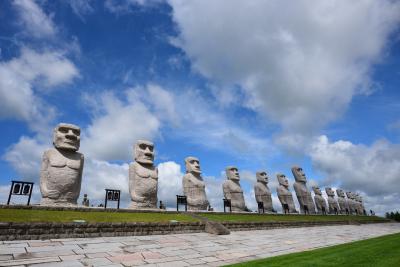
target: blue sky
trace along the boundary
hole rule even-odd
[[[294,4],[283,1],[228,1],[120,1],[49,1],[17,0],[0,2],[0,126],[2,130],[0,142],[0,201],[4,203],[12,178],[38,182],[41,156],[44,150],[51,146],[52,130],[59,121],[78,124],[82,128],[81,149],[86,158],[81,195],[88,193],[93,203],[101,202],[105,187],[122,188],[125,203],[129,202],[127,190],[128,165],[132,158],[132,145],[140,138],[154,140],[157,152],[156,161],[160,171],[159,198],[174,207],[174,195],[180,193],[185,157],[190,155],[199,157],[207,186],[207,193],[213,206],[220,208],[225,167],[232,164],[239,168],[248,207],[255,208],[253,186],[256,170],[266,170],[269,175],[275,208],[279,208],[275,193],[277,172],[285,173],[293,184],[290,166],[297,164],[304,168],[310,185],[331,186],[356,191],[363,196],[367,207],[382,212],[398,208],[400,185],[400,94],[400,1],[366,1],[354,3],[347,1],[299,1]],[[40,194],[36,187],[33,200],[39,202]]]

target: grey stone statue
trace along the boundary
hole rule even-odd
[[[340,213],[343,214],[347,214],[351,211],[349,211],[348,201],[346,200],[344,191],[341,189],[337,189],[336,191],[338,199],[339,209],[340,207]]]
[[[230,166],[226,168],[226,173],[227,179],[223,184],[223,191],[224,197],[225,199],[229,199],[231,201],[231,205],[232,211],[236,211],[240,212],[247,211],[247,208],[245,204],[243,193],[243,191],[239,182],[240,178],[239,173],[237,168],[233,166]]]
[[[357,209],[356,204],[353,198],[353,193],[351,191],[347,191],[346,193],[348,205],[349,207],[349,213],[351,214],[355,214],[357,213],[356,210]]]
[[[312,188],[314,192],[314,199],[318,214],[326,214],[327,210],[327,205],[325,200],[319,187],[315,186],[312,187]]]
[[[325,190],[328,197],[328,201],[329,213],[331,214],[335,214],[340,212],[340,209],[338,203],[335,198],[335,194],[331,187],[326,187]]]
[[[264,210],[267,212],[273,212],[273,208],[272,201],[271,193],[269,188],[268,185],[269,178],[266,172],[262,171],[256,173],[257,182],[254,186],[255,198],[257,202],[262,202],[264,206]]]
[[[295,207],[292,194],[289,189],[289,185],[288,180],[284,174],[277,174],[277,179],[279,183],[279,185],[277,188],[277,195],[279,199],[282,206],[282,210],[284,214],[285,213],[285,209],[287,209],[289,214],[290,213],[298,213],[295,208]]]
[[[293,186],[300,206],[300,212],[305,214],[305,210],[307,207],[309,214],[315,214],[315,207],[314,203],[312,199],[311,193],[308,189],[306,184],[307,180],[302,168],[297,166],[293,166],[291,169],[294,177],[295,178],[295,182]]]
[[[359,215],[363,215],[364,213],[364,207],[363,205],[361,196],[359,194],[355,194],[354,199],[356,203],[357,207],[357,210]]]
[[[84,164],[84,155],[78,152],[80,144],[80,128],[76,125],[64,123],[60,123],[54,130],[53,141],[54,148],[45,151],[43,155],[40,176],[40,187],[42,198],[41,205],[50,206],[75,206],[79,197],[81,188],[82,173]]]
[[[138,140],[134,147],[135,161],[129,165],[129,190],[132,202],[131,203],[130,208],[137,209],[157,209],[157,201],[158,179],[158,169],[153,165],[154,161],[154,145],[152,142],[143,140]]]
[[[206,196],[205,188],[205,184],[201,175],[201,171],[199,163],[199,159],[195,157],[188,157],[185,159],[186,173],[183,177],[182,184],[183,182],[183,190],[184,194],[187,198],[187,206],[188,210],[207,210],[209,203]]]

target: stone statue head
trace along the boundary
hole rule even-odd
[[[327,195],[331,197],[334,197],[334,192],[331,187],[326,187],[325,190]]]
[[[351,191],[347,191],[346,194],[347,198],[349,199],[353,199],[353,195]]]
[[[279,184],[287,188],[289,187],[289,184],[288,180],[284,174],[277,174],[277,177]]]
[[[315,194],[318,195],[322,195],[322,193],[319,187],[317,186],[312,186],[312,188]]]
[[[264,171],[258,171],[260,172],[256,172],[257,183],[258,182],[260,182],[264,184],[268,184],[269,180],[269,178],[266,172]]]
[[[305,183],[307,180],[302,168],[298,166],[293,166],[291,169],[291,170],[296,181],[296,182],[300,182]]]
[[[338,197],[340,197],[344,198],[345,196],[345,194],[343,190],[341,189],[336,189],[336,194],[337,192]]]
[[[144,140],[138,140],[136,143],[134,148],[135,160],[136,161],[143,164],[153,164],[154,158],[154,145],[152,142]]]
[[[240,179],[239,173],[237,168],[233,166],[230,166],[226,167],[226,175],[228,180],[237,181],[241,180]]]
[[[66,150],[75,151],[79,150],[80,144],[80,129],[78,126],[71,124],[64,123],[60,123],[54,128],[53,143],[54,147],[58,149]]]
[[[190,157],[185,158],[185,161],[186,173],[192,173],[198,175],[202,174],[201,173],[200,165],[199,163],[199,159],[195,157],[190,156]]]

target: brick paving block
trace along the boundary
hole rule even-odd
[[[53,263],[62,261],[58,258],[60,257],[48,257],[46,258],[39,258],[27,259],[13,260],[3,261],[1,262],[1,266],[10,266],[21,265],[25,265],[39,263],[44,263],[51,262]]]
[[[146,252],[141,252],[142,255],[145,260],[148,259],[158,259],[164,257],[162,254],[156,252],[144,251]]]
[[[52,246],[34,247],[27,247],[26,250],[28,252],[46,252],[51,251],[56,253],[56,251],[62,251],[69,250],[82,249],[77,245],[66,245],[62,246]]]
[[[84,265],[78,261],[64,261],[60,262],[57,262],[45,263],[29,265],[29,267],[84,267]]]
[[[124,261],[129,261],[142,260],[144,259],[141,253],[133,253],[129,254],[121,254],[114,256],[106,257],[113,262],[120,263]]]
[[[29,246],[32,247],[37,247],[54,246],[59,246],[66,245],[60,242],[28,242]]]
[[[216,257],[202,257],[204,258],[199,258],[202,260],[208,263],[218,261],[219,261],[221,260]]]
[[[5,255],[0,255],[0,261],[11,260],[13,259],[13,255],[11,254],[3,254]]]
[[[73,254],[75,255],[68,255],[64,256],[60,255],[59,256],[62,261],[81,260],[79,259],[85,258],[85,255],[81,254],[79,255]]]
[[[192,258],[194,259],[185,259],[184,261],[189,264],[192,265],[197,265],[206,263],[206,262],[197,258]]]
[[[110,254],[103,252],[99,253],[89,253],[85,254],[86,256],[86,257],[90,258],[94,258],[109,257],[110,255]]]
[[[94,258],[90,259],[88,258],[84,258],[79,260],[84,266],[91,266],[95,267],[100,266],[107,266],[112,263],[109,259],[105,258]]]
[[[189,266],[191,265],[183,261],[171,261],[173,262],[158,263],[157,266],[160,267],[184,267]]]
[[[169,257],[164,257],[157,259],[145,259],[145,262],[153,264],[153,263],[156,264],[160,263],[173,262],[178,261],[183,259],[177,256],[171,256]]]
[[[0,250],[0,255],[10,254],[21,253],[25,253],[26,251],[24,247],[10,248],[5,247]]]

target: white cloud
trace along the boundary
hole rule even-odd
[[[163,0],[128,0],[124,1],[112,0],[106,0],[104,4],[105,8],[108,10],[112,13],[119,14],[123,14],[131,12],[134,8],[150,8],[154,7],[163,2]]]
[[[385,212],[384,208],[385,198],[395,199],[400,202],[400,197],[398,193],[400,189],[399,176],[400,178],[400,145],[391,143],[385,140],[379,140],[369,146],[358,144],[354,144],[348,141],[341,140],[334,142],[330,142],[326,136],[321,136],[315,140],[309,152],[314,168],[326,175],[327,178],[322,182],[325,185],[333,185],[346,190],[357,191],[363,194],[365,197],[366,204],[376,207],[377,212]]]
[[[45,14],[38,4],[33,0],[14,0],[13,4],[17,8],[20,18],[20,22],[24,28],[28,33],[34,37],[39,38],[48,37],[52,37],[57,33],[57,29],[52,20],[52,18]]]
[[[89,156],[94,159],[103,160],[132,160],[133,146],[138,139],[145,139],[152,140],[157,136],[161,122],[137,96],[138,91],[134,89],[130,89],[125,92],[126,101],[123,101],[111,92],[104,92],[98,96],[92,97],[86,95],[87,104],[93,108],[94,117],[90,125],[83,131],[82,142],[82,150]]]
[[[181,166],[173,161],[169,161],[158,164],[159,178],[158,183],[159,181],[158,188],[158,200],[161,201],[170,208],[176,208],[176,195],[183,195],[182,186],[182,178],[184,174],[181,171]]]
[[[81,19],[84,20],[84,15],[90,14],[94,12],[94,8],[90,5],[91,0],[68,0],[67,2],[70,6],[75,14]]]
[[[284,135],[296,133],[308,135],[338,117],[346,108],[355,94],[368,93],[372,90],[369,75],[372,64],[380,60],[390,35],[398,26],[400,19],[400,3],[395,1],[299,1],[294,2],[270,1],[230,1],[228,6],[224,1],[192,1],[170,0],[173,10],[173,18],[177,24],[181,34],[172,42],[184,50],[192,63],[193,69],[215,82],[223,90],[239,85],[245,94],[242,100],[242,104],[264,114],[282,126]]]
[[[44,92],[55,89],[56,86],[71,82],[79,73],[74,64],[65,57],[62,52],[54,51],[49,51],[40,53],[28,48],[22,48],[20,56],[7,61],[0,62],[0,118],[13,118],[25,121],[29,124],[32,129],[39,132],[43,130],[55,116],[55,110],[36,95],[35,89],[39,88]]]

